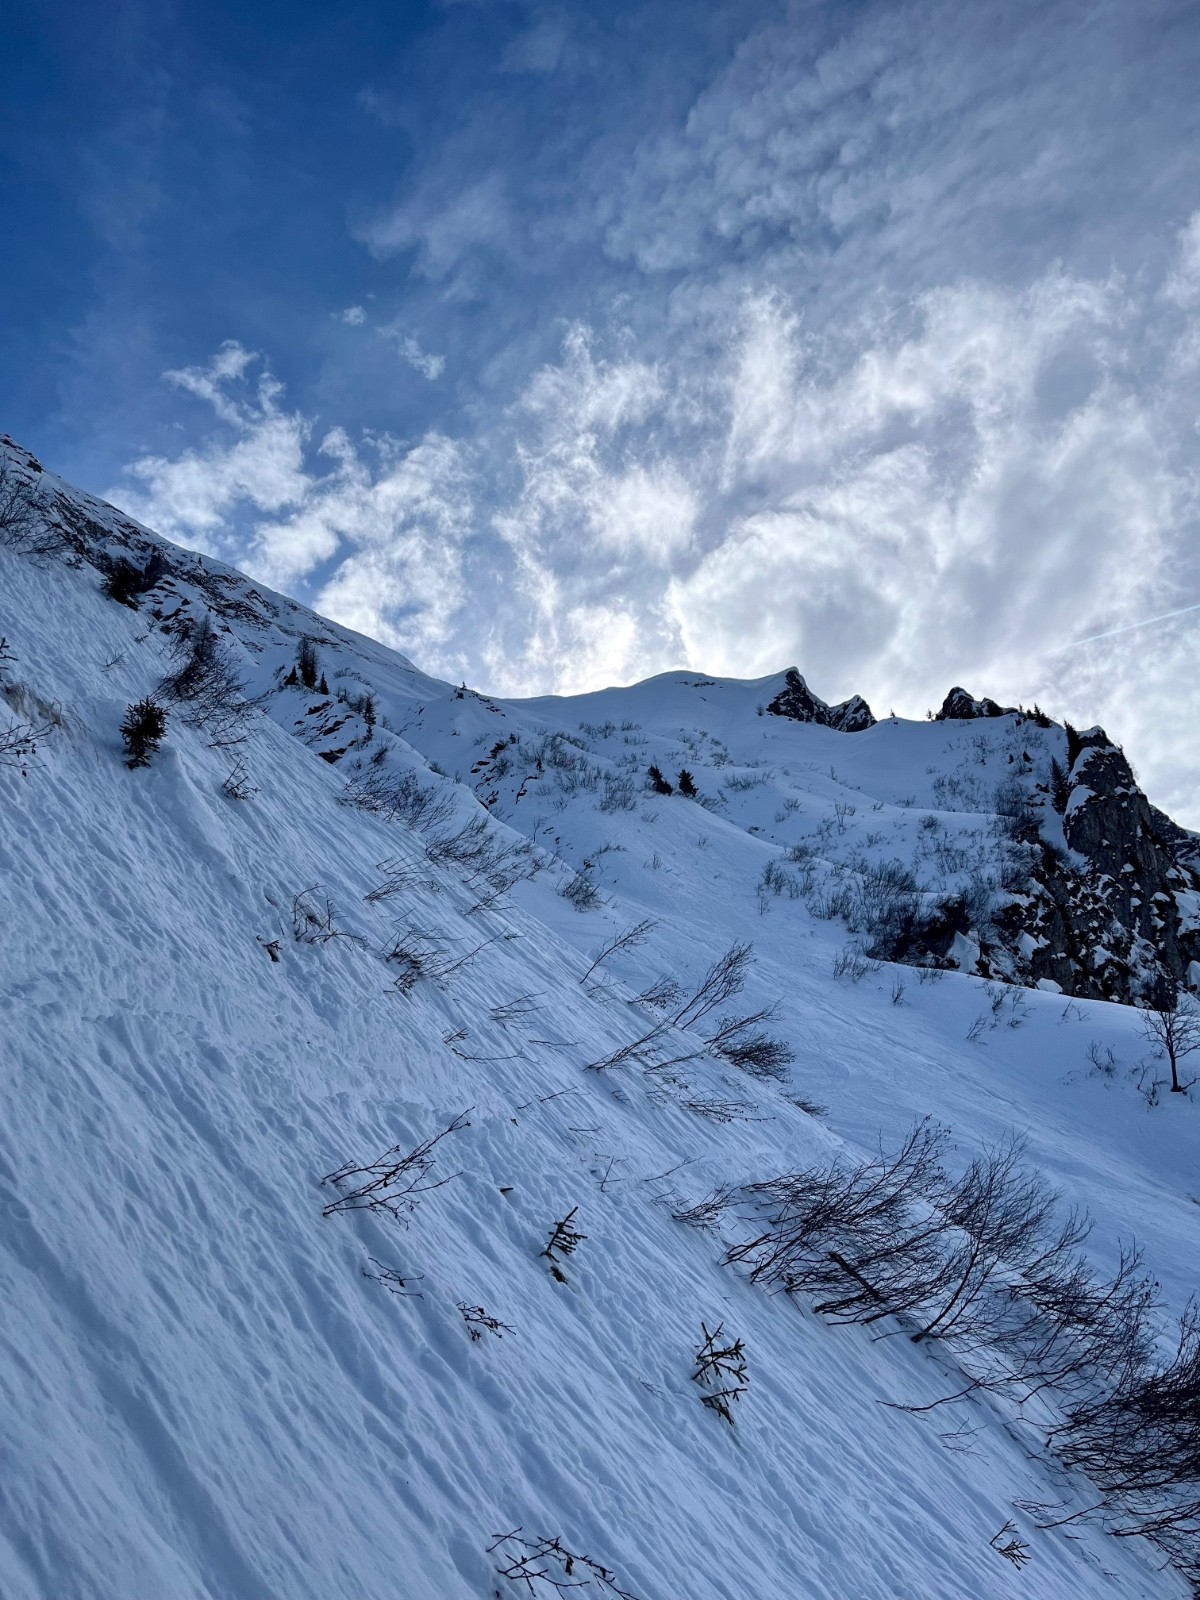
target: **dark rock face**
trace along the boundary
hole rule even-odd
[[[1018,708],[1001,706],[990,698],[974,699],[961,687],[954,687],[949,691],[934,721],[961,720],[971,720],[981,718],[995,718],[1014,714]]]
[[[1150,804],[1138,786],[1124,754],[1098,727],[1080,735],[1069,729],[1069,792],[1061,822],[1068,853],[1051,848],[1035,828],[1025,842],[1032,859],[1027,892],[1014,896],[996,917],[996,930],[1029,979],[1051,978],[1066,994],[1153,1005],[1172,1004],[1182,989],[1192,987],[1200,956],[1200,917],[1188,912],[1200,887],[1200,843]]]
[[[874,725],[876,720],[866,702],[858,695],[832,707],[811,692],[804,679],[795,668],[788,668],[785,677],[785,687],[767,707],[769,713],[803,722],[815,723],[847,733],[862,731]]]

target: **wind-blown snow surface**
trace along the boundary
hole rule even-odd
[[[851,828],[916,839],[926,809],[961,843],[980,819],[938,809],[930,772],[962,772],[963,727],[895,724],[851,736],[756,716],[769,687],[669,678],[580,701],[501,706],[433,682],[387,651],[275,600],[275,616],[226,615],[225,646],[264,701],[243,752],[257,795],[239,803],[221,791],[232,758],[177,714],[151,767],[127,771],[117,731],[126,704],[151,690],[171,664],[161,630],[101,595],[95,570],[0,553],[0,630],[11,646],[10,703],[58,705],[62,720],[26,771],[0,766],[0,939],[4,1108],[0,1129],[0,1590],[6,1600],[463,1600],[534,1592],[499,1575],[493,1537],[519,1527],[593,1557],[638,1600],[1183,1595],[1154,1552],[1085,1524],[1041,1532],[1016,1501],[1088,1502],[1038,1454],[1039,1432],[985,1401],[912,1416],[884,1403],[925,1403],[960,1386],[949,1352],[822,1322],[801,1302],[767,1295],[721,1264],[722,1238],[674,1222],[671,1211],[722,1184],[765,1178],[850,1146],[874,1150],[929,1112],[952,1128],[956,1159],[1013,1130],[1028,1135],[1031,1160],[1097,1217],[1091,1245],[1102,1263],[1135,1234],[1176,1307],[1191,1289],[1200,1213],[1194,1105],[1179,1095],[1150,1111],[1124,1074],[1147,1051],[1128,1010],[1029,991],[994,1016],[983,982],[957,973],[926,985],[902,967],[834,977],[847,929],[757,884],[782,845],[819,833],[829,856]],[[797,1049],[789,1086],[745,1078],[714,1058],[687,1064],[688,1091],[657,1083],[635,1059],[600,1073],[586,1067],[648,1031],[656,1015],[630,999],[665,970],[689,986],[733,939],[755,943],[746,1009],[779,1000],[775,1030]],[[483,813],[456,775],[486,788],[500,839],[536,838],[540,871],[487,908],[463,869],[427,861],[428,833],[339,802],[360,758],[447,794],[461,823]],[[326,1172],[435,1135],[469,1107],[469,1125],[438,1144],[434,1183],[405,1225],[364,1211],[323,1217]],[[692,1375],[702,1320],[744,1341],[750,1383],[732,1428],[704,1406]],[[580,740],[602,777],[563,786],[550,760],[497,774],[501,739],[529,749],[555,729]],[[643,790],[650,760],[673,772],[685,759],[710,797],[722,770],[746,779],[716,810]],[[354,941],[294,938],[293,899],[317,884]],[[277,688],[301,632],[316,633],[331,696]],[[385,954],[400,927],[442,970],[399,992]],[[574,1208],[585,1239],[555,1279],[541,1253],[552,1224]],[[646,915],[658,920],[650,939],[579,981],[606,937]],[[372,689],[380,719],[370,744],[321,760],[367,730],[334,696]],[[1031,1548],[1020,1572],[987,1542],[1010,1519]],[[512,1331],[471,1342],[458,1305],[482,1306]],[[559,892],[581,868],[605,903],[581,913]],[[397,857],[412,870],[399,894],[368,901]],[[743,1106],[728,1123],[686,1109],[705,1095]],[[1115,1079],[1088,1070],[1092,1039],[1116,1053]],[[388,1294],[373,1262],[403,1273],[412,1297]],[[827,1106],[818,1120],[787,1095]]]

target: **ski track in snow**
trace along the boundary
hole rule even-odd
[[[695,728],[728,745],[736,771],[772,773],[714,814],[675,796],[604,814],[588,792],[557,808],[508,786],[493,810],[577,867],[597,856],[604,909],[579,914],[555,891],[566,870],[554,862],[489,912],[453,870],[427,867],[421,834],[338,803],[347,776],[290,733],[286,690],[258,717],[247,757],[259,795],[241,804],[220,793],[228,761],[178,716],[150,768],[127,772],[116,731],[123,711],[166,671],[163,644],[145,618],[102,597],[94,570],[0,556],[0,625],[17,659],[12,675],[61,707],[64,721],[24,776],[0,766],[0,960],[4,1109],[0,1125],[0,1595],[9,1600],[479,1600],[529,1592],[498,1576],[492,1538],[518,1526],[603,1562],[638,1600],[928,1600],[932,1597],[1176,1597],[1185,1587],[1147,1550],[1087,1525],[1042,1532],[1013,1503],[1084,1495],[1038,1453],[1039,1433],[985,1400],[914,1417],[884,1403],[925,1403],[960,1386],[950,1352],[821,1322],[803,1302],[766,1294],[721,1264],[722,1238],[674,1223],[671,1202],[790,1169],[844,1147],[889,1146],[926,1113],[950,1126],[960,1158],[1015,1129],[1028,1135],[1030,1159],[1095,1216],[1098,1260],[1136,1233],[1175,1308],[1193,1288],[1199,1216],[1193,1104],[1146,1109],[1130,1086],[1086,1075],[1085,1046],[1100,1038],[1127,1064],[1146,1051],[1125,1009],[1026,991],[1027,1022],[964,1041],[987,998],[979,979],[886,968],[856,984],[830,975],[847,932],[783,896],[760,911],[753,884],[782,844],[853,796],[854,822],[915,836],[932,766],[953,764],[957,728],[885,724],[858,736],[755,717],[761,687],[671,679],[601,695],[500,707],[435,684],[380,647],[323,624],[322,665],[358,672],[395,728],[392,748],[434,785],[426,760],[464,778],[497,739],[615,722],[618,732],[584,741],[611,762],[629,720],[638,760],[695,767]],[[796,1046],[793,1087],[829,1108],[820,1121],[714,1060],[688,1066],[694,1087],[755,1103],[761,1120],[716,1124],[651,1091],[638,1066],[582,1070],[653,1024],[628,998],[664,970],[691,984],[734,938],[756,944],[746,1009],[780,1000],[776,1029]],[[470,1125],[437,1145],[434,1179],[454,1174],[401,1224],[363,1211],[324,1216],[323,1173],[433,1135],[470,1106]],[[704,1407],[692,1378],[702,1319],[744,1340],[750,1381],[733,1428]],[[509,931],[451,977],[398,993],[379,950],[399,915],[456,956]],[[316,883],[363,945],[292,938],[292,897]],[[605,938],[646,914],[659,920],[648,942],[577,981]],[[260,691],[295,649],[282,623],[241,661]],[[539,1251],[573,1205],[586,1238],[555,1281]],[[430,884],[369,905],[381,860],[405,856]],[[1033,1553],[1020,1573],[987,1544],[1011,1517]],[[457,1304],[481,1305],[514,1331],[470,1341]],[[374,1260],[414,1278],[404,1299],[363,1274]],[[970,1454],[948,1449],[940,1435],[965,1424],[982,1427]],[[504,1023],[492,1009],[529,994],[538,1009]],[[802,800],[779,826],[780,795]]]

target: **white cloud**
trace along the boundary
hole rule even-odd
[[[133,515],[170,537],[216,553],[232,550],[223,530],[234,505],[244,502],[261,511],[274,512],[303,501],[309,483],[302,463],[310,427],[304,418],[278,410],[279,387],[264,366],[252,390],[243,381],[258,358],[231,342],[224,345],[209,365],[165,373],[168,381],[208,402],[229,431],[223,440],[210,439],[174,458],[144,455],[126,469],[136,487],[112,491]]]
[[[445,369],[445,359],[443,355],[424,351],[415,336],[404,330],[398,320],[378,329],[380,335],[393,344],[404,361],[431,382],[441,377]]]
[[[334,319],[350,326],[362,326],[366,320],[366,311],[361,305],[353,305],[343,309],[339,312],[333,313]]]
[[[291,590],[331,560],[338,564],[316,596],[316,605],[337,620],[390,641],[428,650],[433,666],[458,657],[446,648],[452,619],[463,598],[461,550],[473,527],[472,481],[464,448],[435,432],[407,447],[386,439],[373,441],[369,460],[341,429],[329,430],[316,453],[332,465],[320,471],[308,460],[311,420],[279,409],[281,389],[264,367],[251,394],[230,394],[230,386],[243,385],[257,358],[228,343],[207,366],[166,375],[171,381],[210,402],[225,432],[174,458],[145,457],[127,469],[133,483],[108,492],[145,523],[179,541],[231,559],[264,582]]]

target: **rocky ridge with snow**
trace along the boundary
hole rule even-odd
[[[1089,1479],[1113,1395],[1081,1336],[1118,1305],[1131,1331],[1120,1403],[1167,1391],[1186,1356],[1197,1239],[1193,1096],[1169,1095],[1134,1008],[1090,996],[1093,946],[1061,934],[1069,966],[1020,988],[1059,935],[1032,910],[1046,853],[1096,875],[1096,906],[1130,996],[1175,939],[1183,985],[1194,918],[1188,837],[1151,809],[1107,741],[1022,714],[841,728],[764,709],[796,687],[789,673],[746,684],[675,672],[626,689],[516,703],[451,685],[212,560],[174,547],[0,445],[0,979],[5,1103],[0,1125],[0,1592],[14,1600],[389,1600],[505,1600],[577,1582],[583,1600],[1002,1597],[1182,1599],[1199,1529],[1186,1478],[1129,1495]],[[775,1251],[798,1198],[881,1181],[902,1175],[877,1238],[863,1219]],[[164,707],[166,735],[138,767],[119,731],[146,698]],[[986,1185],[1034,1203],[1022,1228],[987,1221]],[[1113,917],[1143,941],[1120,956]]]

